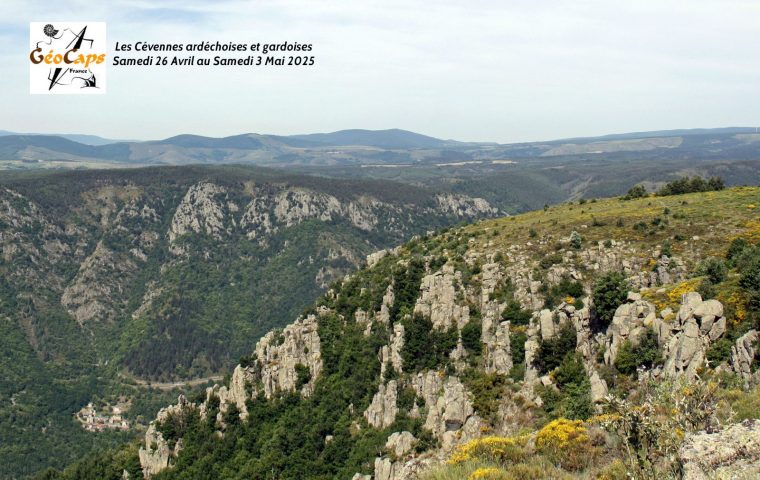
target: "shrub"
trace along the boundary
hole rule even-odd
[[[623,200],[629,200],[646,197],[648,193],[646,189],[642,184],[637,184],[629,189],[625,196],[622,196]]]
[[[724,337],[719,339],[711,345],[706,354],[706,357],[709,363],[709,366],[714,368],[723,362],[727,362],[730,358],[731,354],[731,350],[735,342],[728,338]]]
[[[518,463],[527,457],[524,448],[529,439],[527,436],[511,437],[500,437],[492,436],[472,440],[464,444],[457,447],[449,459],[447,464],[454,465],[477,459],[501,463]]]
[[[582,246],[582,237],[577,231],[573,231],[570,236],[570,244],[572,248],[576,249],[576,250],[581,248]]]
[[[295,364],[296,382],[296,390],[300,390],[304,385],[308,383],[311,378],[311,373],[309,367],[305,365],[301,364]]]
[[[513,380],[514,382],[518,382],[523,380],[525,376],[525,372],[526,368],[524,363],[513,363],[513,365],[509,372],[509,378]]]
[[[468,478],[468,480],[506,480],[506,473],[498,468],[494,467],[480,467],[475,470]]]
[[[505,309],[502,313],[502,321],[509,321],[511,325],[517,326],[526,325],[529,323],[532,316],[531,312],[523,309],[518,301],[513,300],[510,301]]]
[[[483,346],[481,342],[482,324],[480,319],[472,317],[462,329],[461,334],[462,341],[464,348],[474,355],[481,355]]]
[[[703,299],[709,299],[713,298],[717,295],[717,291],[714,284],[710,280],[709,278],[704,278],[699,284],[696,291],[698,292]]]
[[[508,278],[491,293],[490,298],[491,300],[495,300],[499,302],[505,302],[513,299],[515,289],[513,283],[512,285],[511,279]]]
[[[486,373],[480,369],[469,369],[462,376],[463,383],[472,394],[473,402],[473,407],[478,414],[483,418],[492,423],[495,422],[500,403],[507,391],[507,378],[503,375],[492,373]]]
[[[587,430],[584,426],[582,421],[559,418],[547,424],[537,433],[535,442],[537,451],[546,455],[567,470],[576,471],[581,470],[588,466],[593,457],[592,453],[593,449]]]
[[[744,238],[738,237],[733,240],[730,244],[726,254],[726,259],[730,262],[732,262],[738,258],[748,246],[748,242]]]
[[[549,339],[541,339],[536,361],[538,369],[543,373],[547,373],[553,370],[559,366],[568,352],[574,352],[576,347],[576,334],[575,329],[571,322],[566,322],[561,327],[558,333],[553,337]]]
[[[702,177],[696,176],[692,178],[688,177],[680,178],[668,183],[657,192],[658,196],[680,195],[681,194],[710,191],[717,191],[722,190],[726,187],[721,177],[713,177],[706,181]]]
[[[708,279],[714,284],[720,283],[724,281],[726,277],[728,269],[725,261],[716,257],[709,257],[701,262],[697,269],[698,274],[707,276]]]
[[[553,265],[561,263],[563,259],[559,253],[555,253],[553,254],[547,255],[541,258],[539,265],[544,269],[548,269]]]
[[[513,371],[516,366],[522,366],[524,374],[525,350],[525,343],[527,340],[527,336],[525,328],[510,328],[510,351],[513,363]],[[520,375],[519,379],[521,380],[524,375]]]
[[[405,331],[404,337],[405,341],[401,354],[405,367],[412,371],[418,371],[424,369],[435,369],[447,363],[449,353],[456,347],[458,336],[456,326],[444,331],[434,330],[432,323],[429,319],[421,315],[414,315],[413,317],[404,321]]]
[[[585,380],[586,376],[585,370],[582,359],[578,353],[574,351],[568,351],[565,355],[561,363],[552,376],[557,384],[561,388],[570,384],[580,384]]]
[[[707,382],[700,380],[690,382],[683,379],[650,381],[642,385],[635,404],[629,399],[611,397],[605,406],[606,413],[593,419],[604,428],[617,434],[622,441],[624,449],[633,478],[656,478],[662,476],[671,476],[678,467],[676,458],[686,433],[715,427],[718,401],[716,393],[718,387],[716,382]]]
[[[411,387],[406,387],[399,390],[397,401],[397,405],[400,411],[404,412],[408,412],[413,408],[416,398],[416,391]]]
[[[638,368],[642,367],[649,369],[662,363],[662,358],[660,346],[654,333],[649,329],[645,336],[634,346],[628,339],[623,343],[618,351],[614,364],[618,371],[623,374],[628,375],[636,374]]]
[[[661,256],[665,256],[670,257],[672,254],[672,245],[670,241],[666,239],[663,243],[660,254]]]
[[[760,246],[755,246],[751,248],[746,248],[737,260],[737,269],[741,272],[739,283],[740,286],[749,290],[756,290],[760,289]]]
[[[598,279],[593,290],[593,326],[596,331],[605,330],[610,323],[618,306],[624,303],[627,297],[628,286],[624,276],[620,273],[616,272],[611,272]]]
[[[545,308],[552,308],[562,301],[570,298],[574,301],[582,297],[585,293],[581,283],[573,280],[566,276],[561,279],[559,283],[549,288],[546,284],[542,285],[541,291],[545,296]]]

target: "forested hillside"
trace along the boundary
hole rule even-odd
[[[7,175],[0,179],[0,320],[3,376],[0,380],[0,451],[7,460],[0,468],[0,477],[26,475],[48,465],[62,466],[92,448],[125,441],[135,434],[111,432],[85,433],[72,415],[89,402],[126,396],[128,419],[138,426],[169,398],[163,391],[148,391],[141,384],[213,377],[229,370],[260,336],[297,315],[330,284],[359,266],[370,252],[450,224],[496,215],[497,211],[482,200],[380,181],[335,180],[240,167],[186,167]]]
[[[521,215],[443,230],[369,257],[367,267],[334,284],[327,293],[286,328],[273,330],[253,346],[226,382],[162,410],[140,444],[81,461],[62,472],[47,472],[47,478],[119,478],[123,475],[162,478],[402,479],[635,478],[699,478],[707,472],[731,476],[760,474],[760,390],[757,370],[760,354],[760,188],[736,188],[685,194],[673,194],[679,183],[655,196],[634,189],[627,198],[573,202]]]

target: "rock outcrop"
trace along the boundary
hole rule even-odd
[[[732,348],[731,355],[731,365],[734,372],[742,377],[747,387],[755,384],[760,383],[760,369],[754,371],[753,365],[760,349],[760,333],[756,330],[751,330],[738,339]]]
[[[679,453],[680,460],[683,466],[683,480],[733,479],[747,480],[760,478],[760,420],[752,419],[728,427],[717,433],[708,433],[702,432],[687,435]]]
[[[391,380],[386,384],[380,384],[378,391],[374,396],[372,402],[363,414],[370,426],[381,429],[390,426],[395,421],[398,411],[397,402],[398,388],[396,380]]]
[[[441,209],[457,216],[464,217],[483,215],[494,215],[498,213],[498,209],[493,207],[485,200],[481,198],[473,198],[462,195],[446,194],[436,195],[436,200]]]
[[[229,209],[236,211],[238,207],[227,201],[226,191],[223,187],[207,182],[201,182],[189,188],[176,210],[168,234],[169,240],[172,244],[181,236],[191,232],[198,233],[204,233],[220,240],[224,233],[229,233],[229,229],[225,224],[225,218]]]
[[[667,376],[673,377],[683,375],[688,379],[692,379],[697,375],[697,370],[704,365],[705,356],[710,344],[722,336],[726,328],[726,320],[723,316],[723,305],[716,300],[703,301],[700,295],[694,291],[683,296],[681,306],[674,321],[670,322],[657,319],[654,323],[655,331],[658,335],[660,343],[663,347],[665,362],[662,372]]]
[[[151,422],[146,432],[144,439],[144,445],[139,448],[138,454],[143,474],[146,479],[151,477],[170,467],[182,448],[182,439],[178,440],[175,445],[171,449],[167,441],[156,427],[156,422],[161,423],[166,421],[170,416],[177,415],[186,415],[194,406],[188,403],[184,395],[180,395],[177,404],[161,409],[158,413],[155,421]]]
[[[261,384],[265,397],[270,398],[278,391],[294,391],[298,385],[298,379],[297,365],[308,369],[309,377],[300,388],[303,395],[308,395],[312,392],[314,384],[322,369],[321,346],[318,331],[318,318],[314,315],[310,315],[305,318],[299,319],[281,331],[273,331],[264,336],[257,344],[255,349],[257,376]]]
[[[402,457],[413,449],[417,441],[417,439],[409,431],[404,431],[400,432],[395,432],[388,437],[385,447],[389,452],[393,454],[398,458]]]
[[[421,292],[414,309],[414,314],[420,314],[429,318],[436,329],[446,330],[453,325],[460,329],[469,321],[469,307],[460,304],[458,297],[463,299],[465,293],[461,283],[461,272],[455,272],[453,265],[444,265],[440,271],[424,277],[420,288]]]
[[[401,354],[404,344],[405,327],[400,323],[395,323],[393,326],[393,331],[388,345],[382,347],[380,352],[381,372],[381,376],[385,376],[387,367],[391,366],[396,373],[403,373],[403,361]]]
[[[640,340],[654,324],[656,317],[656,309],[654,305],[641,299],[639,295],[628,295],[628,302],[618,307],[608,328],[606,334],[604,360],[606,364],[610,365],[614,363],[619,349],[626,340],[636,346]]]
[[[265,237],[284,228],[294,226],[311,219],[326,221],[343,220],[360,229],[367,231],[374,230],[381,221],[390,223],[384,228],[398,229],[402,228],[394,219],[404,214],[400,206],[378,200],[368,196],[362,196],[349,200],[341,200],[332,195],[305,188],[287,187],[271,187],[265,188],[252,188],[253,198],[245,208],[240,223],[248,238],[263,241]],[[437,196],[438,213],[463,218],[471,218],[496,215],[499,211],[491,206],[484,199],[461,196]],[[379,260],[385,254],[380,253],[368,259],[368,263]],[[427,209],[427,213],[433,213],[433,209]]]
[[[226,412],[229,405],[235,405],[242,420],[246,419],[248,415],[246,401],[252,396],[248,390],[251,384],[255,379],[252,369],[247,369],[237,364],[230,379],[229,387],[225,386],[220,387],[217,393],[220,401],[220,413]]]
[[[482,421],[473,408],[469,395],[464,386],[457,377],[448,377],[442,384],[442,390],[437,396],[431,391],[441,383],[435,381],[422,383],[422,396],[425,400],[428,413],[426,418],[425,427],[441,440],[441,445],[444,450],[449,450],[459,443],[464,442],[480,435],[480,429]]]

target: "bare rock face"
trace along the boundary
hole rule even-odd
[[[367,268],[371,268],[388,255],[390,251],[387,249],[383,249],[376,252],[374,252],[366,256],[366,260]]]
[[[488,373],[495,373],[505,375],[509,373],[513,366],[513,361],[511,356],[510,337],[510,322],[501,322],[496,326],[494,335],[492,340],[486,344],[485,357],[485,368]]]
[[[747,386],[760,382],[760,371],[753,373],[752,366],[754,359],[757,354],[760,337],[760,332],[755,330],[751,330],[735,341],[737,343],[732,347],[731,358],[731,365],[734,372],[743,378]]]
[[[218,393],[220,404],[220,411],[226,412],[228,405],[234,404],[240,413],[239,415],[242,420],[246,419],[248,415],[246,400],[251,396],[246,390],[246,385],[254,380],[253,373],[239,365],[237,365],[232,374],[229,387],[223,386],[219,388]]]
[[[404,345],[405,327],[400,323],[395,323],[393,326],[393,332],[388,345],[382,347],[380,352],[381,372],[381,376],[385,375],[388,364],[398,373],[403,373],[403,360],[401,356],[401,351]]]
[[[380,311],[376,312],[375,318],[382,324],[387,325],[390,321],[390,310],[395,300],[395,296],[392,284],[387,286],[386,292],[382,300]]]
[[[264,394],[267,399],[271,398],[277,391],[296,391],[298,379],[297,366],[303,366],[309,369],[310,378],[301,388],[301,394],[307,396],[313,391],[314,383],[322,369],[322,364],[320,340],[318,333],[318,321],[316,315],[310,315],[303,319],[299,319],[289,325],[281,332],[274,331],[267,334],[257,343],[255,351],[256,361]]]
[[[398,412],[397,401],[397,383],[394,379],[385,384],[381,384],[370,405],[364,413],[364,415],[370,425],[380,429],[390,426],[394,422]]]
[[[469,307],[460,305],[457,298],[457,293],[464,297],[464,290],[461,284],[461,272],[454,272],[454,267],[446,264],[440,271],[424,277],[421,284],[421,292],[414,309],[414,313],[429,317],[435,329],[445,330],[454,325],[460,330],[469,320]]]
[[[138,454],[144,477],[148,478],[159,473],[170,466],[170,459],[176,454],[168,446],[161,433],[156,430],[154,425],[151,424],[146,432],[145,439],[145,446],[139,448]]]
[[[617,356],[618,351],[620,347],[626,340],[635,345],[646,333],[647,329],[653,325],[656,318],[656,309],[654,305],[641,299],[635,295],[629,297],[630,302],[619,306],[615,312],[613,319],[606,332],[606,338],[604,359],[606,364],[613,364]]]
[[[171,450],[167,442],[156,428],[156,422],[162,422],[172,415],[185,415],[188,409],[194,409],[193,405],[188,403],[184,395],[180,395],[178,399],[178,403],[162,409],[158,412],[156,420],[150,424],[145,436],[145,444],[139,448],[138,454],[144,477],[149,478],[170,467],[174,458],[176,458],[182,448],[182,443],[181,438]]]
[[[315,383],[322,370],[321,346],[318,331],[318,321],[316,315],[310,315],[305,318],[300,318],[280,331],[272,331],[258,341],[249,366],[238,365],[234,370],[228,387],[216,385],[206,390],[206,401],[199,406],[200,415],[205,418],[209,399],[214,395],[219,398],[219,412],[217,419],[221,422],[222,414],[228,411],[229,405],[235,405],[241,419],[245,420],[248,416],[246,401],[257,396],[261,391],[268,400],[279,392],[295,391],[299,387],[301,396],[311,395]],[[299,370],[308,370],[308,379],[299,384]]]
[[[721,337],[725,331],[726,325],[722,304],[716,300],[703,301],[700,295],[695,292],[684,294],[682,304],[674,322],[670,323],[662,321],[655,322],[655,330],[658,334],[660,343],[664,346],[665,363],[663,369],[664,375],[672,377],[684,375],[688,379],[692,379],[696,376],[697,370],[703,365],[706,352],[712,342]]]
[[[525,343],[525,363],[526,367],[524,381],[524,387],[530,387],[538,380],[539,374],[536,364],[537,356],[540,348],[539,337],[539,328],[533,321],[526,331],[527,339]]]
[[[374,468],[374,480],[409,480],[419,478],[418,475],[433,464],[434,460],[430,458],[414,458],[405,462],[401,461],[393,461],[387,457],[379,457],[375,459]]]
[[[248,238],[259,239],[276,232],[283,227],[292,227],[312,218],[324,221],[331,221],[341,218],[347,220],[356,227],[366,231],[374,229],[380,220],[379,212],[393,213],[398,211],[397,207],[366,196],[347,202],[342,202],[334,196],[304,188],[285,188],[274,191],[261,189],[253,189],[254,198],[246,207],[240,222],[242,228],[246,229]],[[376,260],[380,259],[385,254],[377,253]]]
[[[717,433],[707,433],[703,432],[687,435],[681,448],[679,454],[683,469],[685,480],[729,479],[755,479],[760,478],[760,421],[752,419],[731,426]]]
[[[111,298],[117,294],[114,290],[119,288],[118,284],[111,280],[134,271],[138,268],[133,261],[120,259],[100,241],[94,251],[81,265],[79,271],[71,284],[67,286],[61,298],[61,303],[80,325],[92,320],[111,320],[116,314]]]
[[[441,393],[443,388],[443,375],[436,371],[431,370],[426,372],[421,372],[412,378],[412,387],[414,388],[416,395],[424,400],[426,405],[431,405],[437,402],[438,397]]]
[[[168,234],[169,239],[172,244],[181,236],[190,232],[207,234],[219,240],[223,234],[230,232],[225,225],[225,218],[228,210],[237,210],[236,206],[227,202],[225,189],[220,186],[206,182],[201,182],[189,188],[176,210]]]
[[[480,435],[480,428],[483,424],[482,420],[476,415],[467,391],[457,377],[448,377],[443,384],[443,392],[436,398],[434,402],[426,403],[428,410],[425,427],[441,440],[443,450],[449,450],[459,443],[467,441]]]
[[[595,369],[591,371],[589,376],[591,388],[591,396],[592,402],[597,403],[601,402],[605,399],[608,394],[608,387],[606,381],[602,379],[598,372]]]
[[[417,441],[413,434],[407,431],[406,431],[392,433],[388,438],[385,446],[388,451],[392,453],[398,458],[403,456],[412,450]]]
[[[500,211],[492,206],[484,199],[480,198],[474,198],[461,195],[448,194],[436,195],[436,200],[440,208],[444,211],[460,217],[467,217],[483,215],[494,215]]]
[[[586,265],[589,270],[596,271],[600,273],[615,272],[622,272],[627,276],[631,275],[638,270],[639,266],[635,255],[632,255],[633,251],[625,242],[613,241],[608,246],[602,241],[579,252],[579,260],[580,264]]]
[[[548,340],[554,337],[559,327],[555,323],[553,313],[547,309],[543,309],[539,314],[539,323],[542,340]]]

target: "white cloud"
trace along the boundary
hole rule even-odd
[[[227,1],[167,1],[71,2],[55,5],[56,18],[107,20],[110,42],[229,40],[244,42],[313,42],[318,65],[301,69],[201,69],[110,68],[108,94],[97,98],[29,96],[24,61],[28,21],[43,20],[38,12],[51,11],[49,2],[6,1],[0,31],[0,61],[7,67],[0,81],[3,109],[1,129],[28,131],[74,131],[129,138],[156,138],[187,132],[219,136],[251,131],[282,134],[355,128],[405,128],[440,137],[468,140],[517,141],[648,129],[757,124],[760,40],[755,20],[760,12],[757,1],[543,1],[338,1],[293,0]]]

